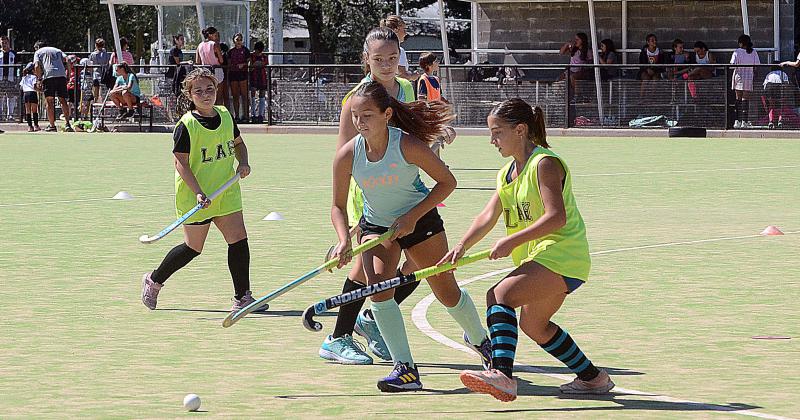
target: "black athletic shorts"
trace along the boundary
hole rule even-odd
[[[55,77],[51,78],[44,79],[42,83],[45,97],[52,97],[67,98],[68,93],[67,90],[67,82],[66,77]]]
[[[209,224],[212,222],[213,218],[209,218],[202,221],[190,223],[187,223],[187,225],[204,225]]]
[[[24,103],[33,103],[38,104],[39,102],[38,96],[37,92],[29,91],[23,93],[23,97]]]
[[[443,222],[436,208],[434,208],[419,219],[413,232],[406,236],[396,239],[402,249],[407,249],[412,247],[445,230]],[[363,216],[359,221],[360,237],[368,235],[380,235],[388,231],[388,227],[380,226],[367,222]]]

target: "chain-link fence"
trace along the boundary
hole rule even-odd
[[[518,97],[544,108],[549,127],[650,127],[695,126],[715,129],[734,128],[765,128],[800,129],[800,94],[793,69],[767,65],[739,66],[719,65],[648,65],[656,75],[655,80],[640,80],[641,67],[627,65],[591,66],[538,65],[534,66],[514,65],[441,66],[444,97],[451,102],[457,115],[455,126],[484,126],[486,116],[494,106],[506,99]],[[248,69],[262,73],[266,80],[261,91],[249,89],[241,99],[240,112],[242,121],[258,114],[258,93],[264,96],[264,119],[255,119],[268,124],[337,125],[340,117],[342,99],[364,76],[360,65],[304,65],[290,64]],[[154,124],[174,124],[183,112],[173,92],[174,80],[164,76],[165,66],[134,66],[143,96],[153,108]],[[78,118],[90,118],[105,97],[106,88],[93,89],[93,66],[78,66],[74,76],[77,94],[70,96]],[[12,76],[0,80],[0,121],[23,121],[22,97],[19,85],[21,66],[3,66],[13,69]],[[745,101],[738,100],[730,82],[737,69],[752,69],[752,90],[747,92]],[[231,109],[232,95],[228,89],[226,106]],[[40,115],[45,115],[45,101],[40,99]],[[599,85],[594,76],[595,67],[600,69]]]

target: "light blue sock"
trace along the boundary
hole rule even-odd
[[[487,337],[487,333],[483,326],[473,301],[468,293],[463,289],[461,289],[461,296],[457,305],[451,308],[446,306],[447,311],[456,321],[466,333],[469,343],[475,345],[480,345],[483,340]]]
[[[414,367],[413,359],[410,350],[402,314],[397,303],[393,298],[382,302],[372,302],[371,307],[372,313],[392,357],[394,363],[403,362],[408,364],[409,366]]]

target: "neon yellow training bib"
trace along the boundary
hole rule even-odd
[[[216,130],[210,130],[202,126],[191,112],[187,112],[180,120],[188,130],[190,138],[189,166],[204,193],[208,196],[235,175],[235,162],[233,120],[227,109],[223,106],[214,106],[221,118],[221,124]],[[213,201],[209,207],[200,210],[185,222],[192,223],[207,220],[211,218],[231,214],[242,210],[242,204],[241,193],[239,184],[235,183]],[[176,199],[176,211],[178,218],[197,205],[196,196],[176,170],[175,177]]]
[[[537,173],[539,161],[547,156],[558,159],[565,171],[565,180],[562,194],[566,211],[567,221],[563,227],[547,236],[530,241],[514,249],[511,255],[515,264],[519,266],[529,261],[534,261],[560,275],[586,281],[589,275],[591,263],[585,225],[576,204],[572,189],[570,171],[562,158],[546,148],[537,147],[516,179],[507,184],[506,176],[514,163],[513,161],[503,167],[497,174],[497,191],[502,204],[507,234],[511,235],[528,227],[544,214],[544,207],[539,189]]]

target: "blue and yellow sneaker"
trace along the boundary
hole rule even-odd
[[[363,309],[359,314],[354,327],[354,332],[363,337],[367,340],[367,345],[374,355],[385,361],[392,361],[391,355],[380,332],[377,322],[365,314],[367,309]]]
[[[491,340],[487,337],[484,338],[480,345],[475,345],[469,342],[466,332],[463,335],[463,340],[471,350],[475,351],[481,358],[481,362],[485,371],[491,369],[492,351]]]
[[[378,382],[377,387],[383,392],[400,392],[422,390],[422,384],[419,378],[418,370],[414,366],[413,368],[402,362],[398,362],[394,367],[393,371],[389,375]]]
[[[343,364],[356,365],[369,365],[373,363],[373,359],[363,350],[363,345],[354,340],[351,335],[347,335],[334,339],[329,334],[321,346],[318,353],[321,358]]]

